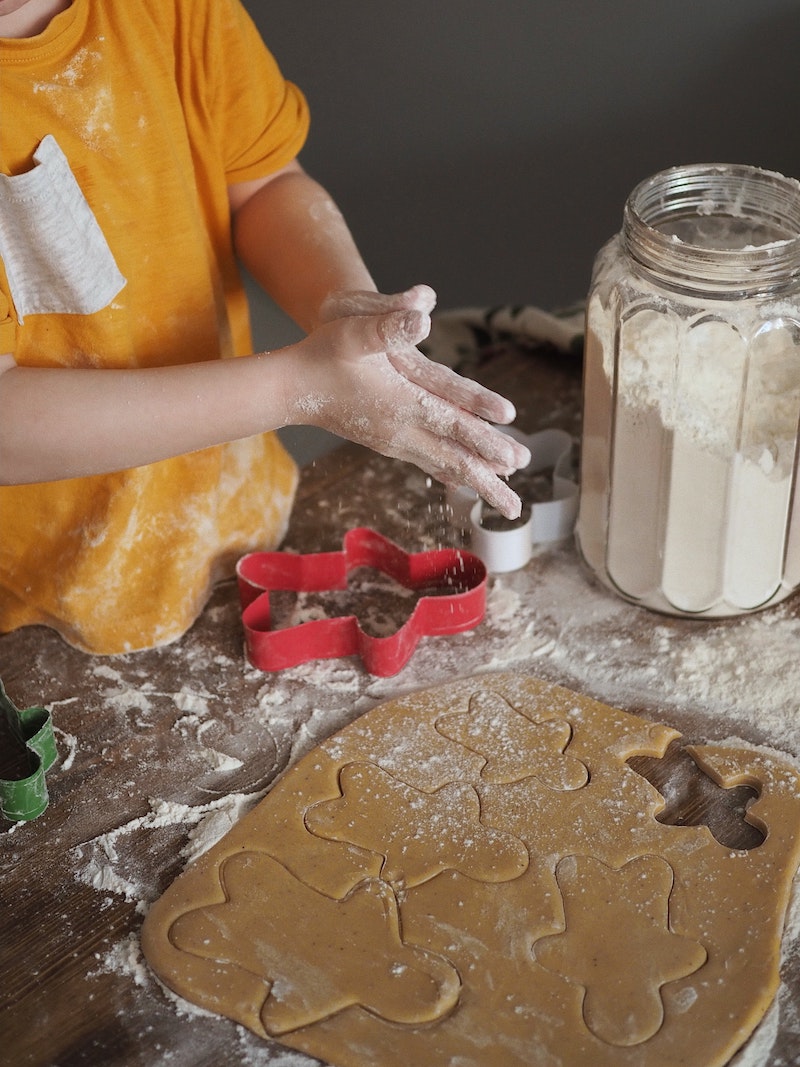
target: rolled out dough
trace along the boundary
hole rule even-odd
[[[723,847],[705,826],[662,825],[655,817],[665,804],[657,789],[625,763],[632,755],[662,756],[677,732],[528,676],[500,674],[480,676],[407,696],[376,707],[302,759],[255,809],[181,875],[148,913],[141,938],[147,961],[158,976],[184,998],[339,1067],[451,1067],[485,1067],[551,1064],[566,1067],[662,1067],[683,1063],[704,1067],[724,1064],[752,1033],[777,990],[781,935],[794,874],[800,861],[800,774],[791,762],[765,750],[715,744],[689,750],[700,767],[726,788],[747,783],[759,792],[746,817],[767,832],[763,844],[748,850]]]

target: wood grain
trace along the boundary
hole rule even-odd
[[[39,820],[16,828],[0,824],[0,1063],[20,1067],[74,1067],[83,1063],[110,1067],[218,1067],[223,1063],[268,1064],[270,1048],[223,1019],[185,1015],[137,966],[137,933],[142,919],[137,900],[87,884],[75,875],[94,859],[102,869],[103,846],[116,851],[115,870],[134,870],[153,900],[184,867],[185,825],[165,826],[152,833],[155,798],[200,807],[238,791],[252,795],[267,788],[293,759],[293,703],[282,709],[285,731],[256,721],[252,710],[271,682],[244,666],[235,585],[230,581],[220,586],[197,624],[181,642],[164,649],[105,661],[78,653],[45,628],[30,628],[0,638],[0,671],[8,693],[19,707],[42,702],[53,708],[62,758],[50,774],[51,806]],[[404,511],[403,487],[408,468],[347,444],[303,472],[287,543],[294,552],[339,549],[343,532],[354,524],[373,524],[409,549],[442,521],[440,514]],[[519,407],[519,426],[527,432],[555,424],[577,434],[580,423],[580,361],[547,350],[521,352],[506,344],[486,355],[474,371],[487,384],[512,397]],[[709,786],[689,768],[678,745],[661,762],[638,757],[634,768],[681,800],[670,805],[669,818],[722,822],[729,847],[752,847],[754,830],[743,817],[747,796]],[[189,705],[176,707],[175,693],[198,690],[212,709],[205,741],[217,730],[237,743],[241,767],[223,777],[202,762]],[[773,1065],[800,1063],[800,1035],[790,1020],[781,1019]],[[800,968],[793,962],[784,978],[800,999]],[[128,949],[129,966],[109,966],[109,958]],[[293,701],[303,704],[302,686],[296,686]],[[0,755],[0,765],[8,767],[8,744]],[[698,717],[695,732],[701,738],[705,723]]]

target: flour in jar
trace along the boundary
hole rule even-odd
[[[586,390],[581,511],[577,533],[585,559],[601,578],[628,598],[673,614],[734,615],[782,600],[800,581],[800,553],[792,547],[791,527],[800,523],[793,491],[798,418],[800,414],[800,365],[798,349],[800,308],[791,303],[726,302],[721,312],[689,297],[668,303],[639,281],[639,291],[621,315],[604,290],[593,293],[588,312]],[[614,242],[607,251],[612,279]]]

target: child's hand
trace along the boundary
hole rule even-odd
[[[373,315],[391,311],[416,310],[429,314],[433,311],[437,299],[434,290],[426,285],[417,285],[403,292],[389,295],[367,290],[351,291],[340,291],[330,294],[319,310],[318,317],[321,323],[355,315]]]
[[[430,289],[421,286],[393,297],[372,293],[341,294],[328,300],[321,316],[328,320],[293,349],[298,358],[287,383],[289,422],[317,425],[389,456],[412,462],[447,485],[469,485],[485,500],[512,519],[520,513],[520,500],[501,478],[530,462],[529,450],[486,422],[510,423],[515,416],[514,406],[502,397],[425,358],[415,347],[430,331],[429,311],[436,300]]]

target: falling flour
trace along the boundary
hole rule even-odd
[[[208,634],[199,631],[168,650],[175,684],[153,683],[162,670],[145,670],[143,658],[91,659],[85,690],[95,693],[103,715],[122,719],[143,742],[154,735],[158,718],[174,724],[159,747],[146,750],[150,761],[168,768],[169,800],[147,802],[119,819],[119,827],[68,853],[75,876],[103,893],[129,899],[143,915],[163,887],[164,863],[152,857],[170,855],[172,876],[220,838],[278,777],[318,744],[380,702],[454,678],[512,669],[525,671],[675,727],[693,744],[735,736],[800,757],[800,716],[798,712],[800,619],[790,603],[736,620],[710,620],[691,624],[640,610],[586,577],[571,542],[538,547],[525,569],[489,580],[486,617],[476,632],[423,640],[402,673],[392,678],[371,678],[355,658],[320,661],[268,675],[248,667],[235,640],[227,646],[220,636],[238,629],[236,596],[223,591],[203,615]],[[398,489],[396,467],[377,457],[365,475],[363,487],[344,500],[321,498],[320,513],[347,527],[369,521],[373,501],[381,510],[376,523],[392,537],[413,521],[413,547],[434,548],[441,544],[441,517],[435,491],[423,474],[412,471]],[[783,938],[786,979],[763,1023],[730,1067],[774,1067],[773,1045],[800,1036],[795,977],[800,951],[800,909],[796,904]],[[140,957],[126,940],[103,958],[102,966],[136,985],[137,1000],[162,999],[152,977],[147,985]],[[275,1049],[237,1031],[242,1065],[281,1064]],[[187,1023],[176,1015],[174,1061],[213,1021],[197,1018]],[[244,768],[213,773],[200,749],[210,746],[243,761]],[[314,1060],[292,1052],[285,1067],[312,1067]],[[161,782],[144,796],[165,796]],[[160,665],[167,653],[153,655]],[[293,550],[309,549],[294,541]]]

